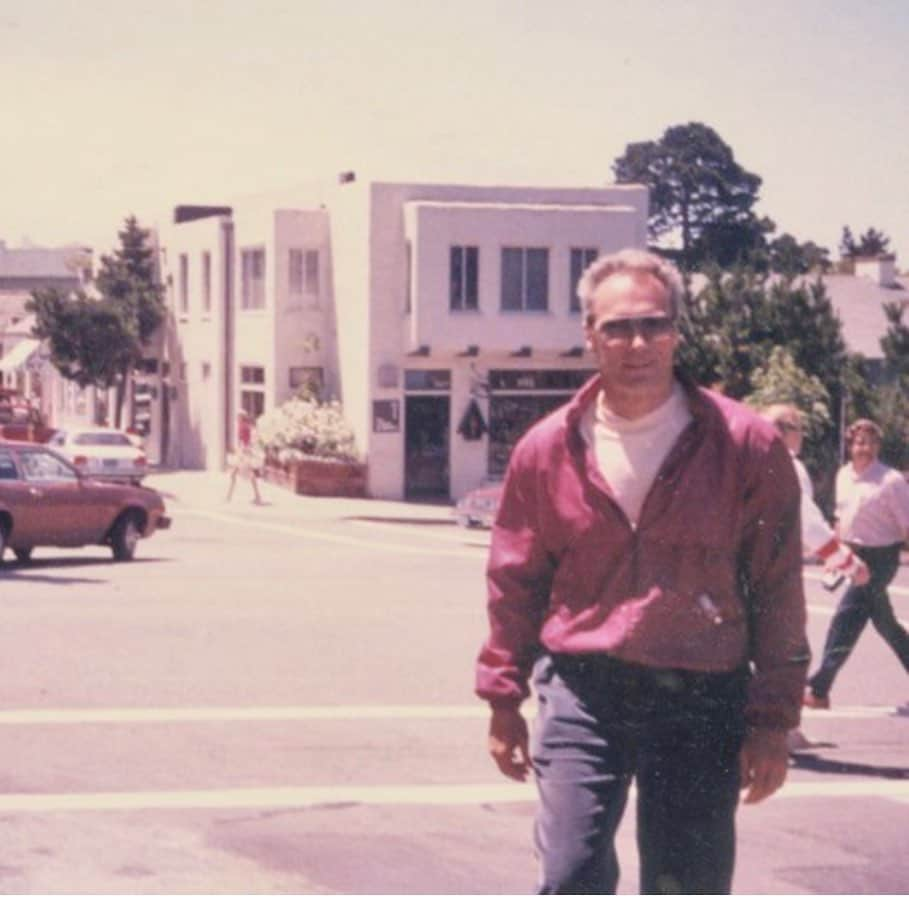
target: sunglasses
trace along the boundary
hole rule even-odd
[[[630,343],[636,336],[640,336],[644,341],[649,341],[666,338],[675,332],[675,322],[673,318],[668,316],[648,316],[639,318],[626,318],[604,321],[597,326],[596,330],[606,342],[621,343]]]

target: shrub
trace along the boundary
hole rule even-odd
[[[356,449],[354,435],[344,418],[340,405],[336,400],[322,403],[307,394],[289,400],[277,408],[262,415],[257,421],[256,432],[258,443],[264,450],[267,459],[283,465],[292,464],[311,457],[357,464],[360,460]]]

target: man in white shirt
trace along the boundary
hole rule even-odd
[[[869,619],[909,672],[909,634],[896,618],[886,590],[898,570],[901,548],[909,536],[909,485],[900,473],[878,460],[882,434],[880,428],[870,420],[862,419],[849,426],[846,437],[851,461],[838,471],[836,486],[836,509],[838,534],[868,566],[871,575],[868,584],[863,586],[850,585],[839,602],[826,639],[821,665],[809,679],[804,700],[805,706],[823,710],[830,707],[829,693],[837,673],[848,658]]]

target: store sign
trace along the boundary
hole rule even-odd
[[[579,389],[593,374],[595,370],[493,370],[489,372],[489,386],[491,391],[562,391]]]
[[[405,389],[411,391],[447,391],[451,389],[451,374],[449,370],[405,370]]]

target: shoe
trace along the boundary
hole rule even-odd
[[[820,696],[815,694],[811,689],[807,689],[803,698],[803,705],[813,709],[830,709],[831,705],[829,696]]]
[[[790,754],[818,747],[815,743],[808,739],[799,728],[787,731],[787,746]]]

